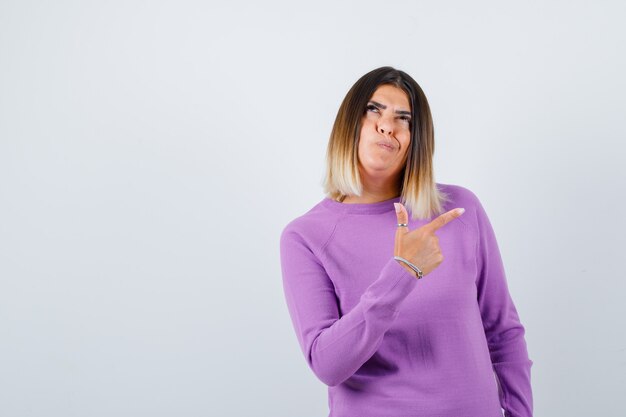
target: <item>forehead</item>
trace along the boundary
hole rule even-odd
[[[410,110],[410,105],[408,95],[401,89],[395,86],[386,84],[378,87],[372,95],[371,99],[385,105],[388,105],[396,108],[400,110]]]

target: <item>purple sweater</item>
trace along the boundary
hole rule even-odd
[[[330,417],[502,417],[503,409],[505,417],[531,417],[533,408],[530,374],[532,362],[528,356],[523,327],[508,289],[503,264],[494,232],[483,207],[474,193],[462,186],[436,183],[437,187],[450,196],[452,201],[444,205],[445,211],[458,207],[464,207],[466,212],[436,232],[444,259],[438,267],[419,281],[393,258],[394,240],[397,221],[393,203],[400,201],[399,197],[371,204],[346,204],[325,198],[306,213],[287,224],[279,238],[284,292],[288,309],[300,347],[311,370],[328,388]],[[413,230],[433,219],[408,221],[409,230]]]

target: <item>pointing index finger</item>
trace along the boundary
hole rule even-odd
[[[457,218],[462,215],[465,210],[462,208],[456,208],[442,214],[426,225],[433,233],[451,221]]]

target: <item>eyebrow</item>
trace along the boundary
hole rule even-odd
[[[368,101],[377,107],[383,109],[383,110],[387,108],[387,106],[372,100]],[[409,111],[401,110],[396,110],[395,112],[396,114],[409,115],[410,117],[411,113]]]

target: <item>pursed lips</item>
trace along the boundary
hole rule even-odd
[[[378,144],[377,145],[385,149],[389,150],[393,150],[396,148],[393,144],[393,143],[385,141],[380,141],[376,143]]]

